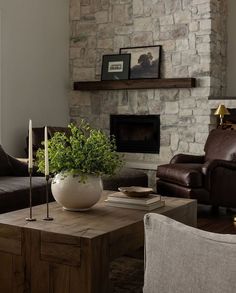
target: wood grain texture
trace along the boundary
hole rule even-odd
[[[0,292],[13,292],[12,289],[12,281],[11,277],[13,272],[12,263],[13,256],[11,254],[1,253],[0,254]]]
[[[18,228],[20,227],[11,227],[7,225],[3,225],[5,226],[0,226],[0,251],[5,252],[7,252],[18,255],[21,255],[21,229]]]
[[[55,233],[41,232],[41,239],[40,256],[42,260],[50,261],[56,263],[70,265],[75,266],[79,266],[80,264],[80,239],[66,235],[57,234]]]
[[[104,200],[109,192],[105,191],[100,202],[89,211],[83,212],[73,212],[65,211],[56,203],[50,203],[51,213],[55,220],[51,222],[42,221],[45,213],[45,205],[34,207],[33,213],[39,221],[26,223],[25,219],[28,209],[16,211],[0,215],[0,241],[4,239],[0,252],[0,292],[15,293],[98,293],[109,292],[109,265],[111,260],[144,245],[144,231],[143,218],[146,211],[109,207],[105,205]],[[151,212],[166,214],[175,219],[191,225],[195,225],[197,201],[185,199],[166,198],[166,206]]]
[[[145,89],[168,88],[191,88],[196,86],[196,78],[169,78],[165,79],[145,79],[123,80],[101,81],[88,81],[74,82],[74,91],[83,91],[104,90],[111,90],[134,89]]]

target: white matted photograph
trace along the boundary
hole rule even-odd
[[[102,66],[101,80],[125,80],[129,79],[130,61],[130,54],[115,54],[111,55],[103,55]]]
[[[124,62],[122,61],[112,61],[108,63],[108,72],[123,72],[123,66]]]

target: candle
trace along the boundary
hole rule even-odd
[[[48,138],[47,125],[45,128],[44,137],[45,153],[45,176],[48,176],[49,174],[49,168],[48,153]]]
[[[33,155],[32,140],[32,121],[30,118],[29,123],[29,132],[28,137],[29,135],[28,142],[28,168],[31,169],[33,168]]]

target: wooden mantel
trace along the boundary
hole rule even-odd
[[[101,81],[86,81],[74,82],[74,91],[83,91],[104,90],[112,90],[135,89],[147,89],[170,88],[190,88],[196,86],[196,78],[169,78],[165,79],[143,79],[123,80]]]

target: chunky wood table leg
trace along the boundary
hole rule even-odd
[[[0,225],[0,292],[15,293],[24,293],[22,292],[28,293],[27,288],[27,283],[25,279],[24,269],[25,267],[25,261],[22,255],[22,238],[21,229],[17,227],[13,227],[8,225]]]
[[[174,211],[172,210],[167,211],[165,214],[167,216],[177,221],[181,222],[185,224],[193,227],[197,227],[197,201],[186,204],[185,206],[177,207],[176,207]],[[181,199],[177,199],[176,201],[181,201]],[[176,199],[173,199],[173,204],[175,200]]]
[[[109,244],[107,236],[101,236],[91,239],[83,239],[81,242],[81,273],[84,274],[87,285],[87,291],[83,291],[86,293],[109,293]]]

